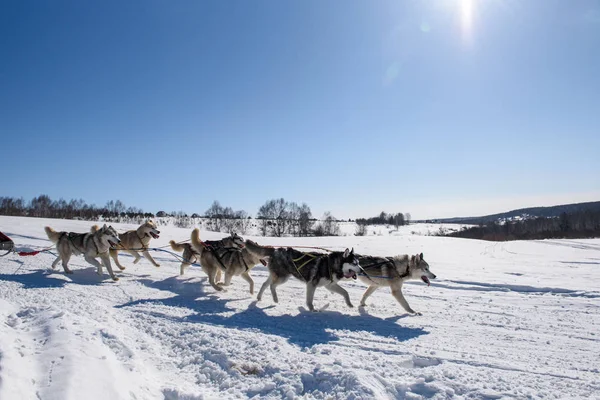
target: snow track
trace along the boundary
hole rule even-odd
[[[404,286],[407,301],[423,316],[407,316],[388,291],[380,288],[369,300],[367,307],[349,309],[340,296],[319,288],[315,296],[316,314],[305,311],[303,282],[291,280],[279,288],[280,304],[273,303],[268,292],[260,303],[247,292],[247,283],[236,277],[227,292],[215,294],[198,268],[191,268],[180,278],[178,261],[161,256],[159,269],[144,260],[133,266],[131,257],[120,255],[127,268],[116,283],[97,276],[94,269],[80,257],[71,258],[73,276],[47,269],[54,258],[50,253],[27,258],[11,256],[0,259],[0,399],[109,399],[312,398],[473,398],[598,398],[600,375],[596,359],[600,359],[600,322],[597,283],[600,279],[600,240],[513,242],[500,244],[448,238],[405,236],[376,237],[286,239],[287,244],[354,247],[359,253],[387,255],[422,252],[439,278],[429,287],[417,282]],[[13,238],[18,246],[35,249],[47,246],[42,226],[79,231],[89,230],[89,222],[0,217],[0,229]],[[164,245],[171,237],[184,238],[190,230],[161,226],[162,234],[156,245]],[[342,283],[357,306],[365,286],[352,281]],[[251,271],[257,286],[267,277],[262,265]],[[256,238],[262,244],[280,244],[283,239]],[[202,232],[203,238],[212,239],[222,235]],[[133,227],[116,225],[119,230]]]

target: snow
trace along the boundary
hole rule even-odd
[[[262,244],[316,246],[337,249],[352,247],[361,254],[386,255],[423,252],[437,278],[429,288],[420,281],[404,285],[407,302],[423,316],[408,316],[385,288],[372,294],[365,308],[348,308],[341,297],[320,288],[315,293],[315,306],[322,311],[310,314],[306,309],[304,284],[292,279],[278,288],[280,304],[274,304],[268,292],[260,303],[248,293],[248,284],[237,276],[226,293],[215,293],[199,268],[190,267],[180,278],[178,261],[167,253],[152,254],[162,266],[156,269],[145,259],[133,266],[131,256],[120,254],[127,268],[116,283],[105,274],[101,279],[82,257],[71,258],[72,276],[48,269],[55,257],[45,252],[33,257],[6,256],[0,259],[0,399],[169,399],[254,398],[434,399],[565,398],[600,398],[600,285],[600,240],[553,240],[498,243],[412,234],[409,226],[397,232],[381,231],[381,236],[309,238],[252,238]],[[13,217],[0,217],[0,230],[12,238],[20,251],[50,246],[42,227],[49,225],[58,230],[86,232],[91,222]],[[161,237],[151,245],[164,247],[170,239],[186,240],[191,230],[161,225]],[[365,287],[361,282],[345,281],[340,284],[346,289],[357,306]],[[258,288],[266,278],[266,268],[260,265],[251,272]],[[202,239],[218,239],[225,234],[201,231]],[[135,224],[113,224],[118,230],[135,229]],[[414,231],[425,232],[432,229],[412,225]]]

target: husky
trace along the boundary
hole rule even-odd
[[[137,250],[141,249],[144,257],[148,260],[156,267],[160,267],[160,265],[153,259],[148,250],[147,251],[151,239],[158,239],[160,232],[157,228],[156,224],[150,219],[140,226],[135,230],[130,230],[119,234],[119,239],[121,240],[121,244],[110,249],[110,256],[121,271],[127,269],[119,263],[118,256],[119,251],[124,251],[134,256],[135,257],[134,264],[136,264],[140,261],[141,257]],[[92,227],[92,234],[95,227]]]
[[[243,249],[231,249],[223,254],[221,258],[220,268],[217,272],[215,280],[220,281],[221,270],[224,266],[224,279],[223,286],[230,286],[233,276],[240,276],[249,283],[249,291],[252,296],[254,293],[254,282],[249,273],[252,268],[260,263],[266,266],[267,265],[267,261],[249,250],[246,246],[259,246],[254,242],[248,239],[244,243]]]
[[[357,279],[357,274],[361,272],[359,261],[353,250],[347,249],[343,252],[332,252],[328,254],[313,252],[303,252],[290,248],[275,248],[260,246],[247,241],[246,248],[262,259],[267,259],[267,265],[269,272],[269,276],[262,286],[257,296],[257,300],[260,301],[265,290],[269,285],[274,302],[278,303],[278,297],[276,291],[277,286],[287,281],[290,276],[306,282],[306,303],[309,310],[314,312],[313,299],[316,288],[322,286],[332,292],[343,296],[347,305],[353,307],[347,291],[336,283],[343,278],[350,278]]]
[[[120,244],[120,240],[117,233],[113,227],[105,224],[101,229],[96,226],[92,228],[93,232],[85,233],[63,232],[58,232],[48,226],[45,227],[45,231],[49,239],[56,244],[56,248],[59,254],[51,266],[54,270],[61,259],[65,274],[70,274],[74,273],[68,267],[68,263],[70,259],[71,255],[84,255],[85,260],[97,268],[97,273],[102,276],[102,265],[106,267],[112,279],[116,282],[119,278],[114,274],[109,257],[109,250],[112,246]],[[95,259],[100,256],[102,264]]]
[[[217,285],[220,275],[220,269],[226,270],[223,258],[227,253],[244,247],[244,239],[235,233],[228,237],[217,241],[208,241],[204,242],[200,240],[198,227],[191,232],[191,243],[177,243],[172,240],[169,242],[173,250],[179,252],[183,251],[183,260],[180,266],[180,275],[184,274],[185,268],[194,263],[199,262],[203,270],[208,276],[210,285],[218,291],[224,290],[221,286]]]
[[[411,314],[421,314],[414,311],[409,305],[402,292],[402,286],[405,281],[410,280],[416,280],[420,279],[429,286],[430,284],[430,279],[435,279],[436,275],[429,271],[429,264],[423,259],[423,253],[411,256],[405,254],[392,257],[375,257],[358,255],[360,263],[365,272],[359,275],[359,279],[368,286],[360,302],[361,307],[365,307],[367,298],[376,290],[382,286],[387,286],[391,288],[391,293],[405,310]]]

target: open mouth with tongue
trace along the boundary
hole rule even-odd
[[[108,240],[108,241],[111,247],[116,247],[119,243],[113,241],[109,239]]]
[[[424,275],[422,275],[421,278],[423,281],[424,282],[429,286],[430,286],[430,281],[428,277]]]
[[[159,238],[159,235],[154,233],[155,232],[150,232],[150,236],[151,234],[152,238],[157,239]]]
[[[344,277],[347,278],[351,278],[355,280],[357,279],[357,276],[355,271],[351,270],[349,270],[348,273],[344,274]]]

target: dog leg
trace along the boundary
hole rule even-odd
[[[108,271],[113,281],[118,281],[119,279],[114,273],[111,264],[110,259],[108,255],[103,255],[102,257],[101,255],[101,260],[104,265]]]
[[[287,279],[283,279],[277,276],[272,279],[271,285],[270,283],[270,288],[274,303],[278,303],[278,296],[276,291],[276,287],[284,283]]]
[[[70,259],[70,254],[66,254],[58,258],[62,258],[62,265],[65,273],[68,274],[73,274],[73,270],[72,272],[68,267],[68,263]]]
[[[184,275],[184,272],[185,268],[189,266],[191,264],[184,262],[182,262],[180,266],[180,275]]]
[[[209,281],[209,283],[215,290],[219,291],[223,291],[224,289],[220,286],[216,284],[215,279],[216,272],[214,268],[210,271],[206,269],[205,270],[206,274],[207,273]]]
[[[345,300],[347,305],[352,308],[353,304],[351,303],[349,295],[347,291],[336,283],[334,282],[324,287],[330,291],[334,293],[337,293],[343,296]]]
[[[241,274],[241,276],[244,280],[248,282],[250,286],[250,293],[251,295],[254,294],[254,282],[252,278],[249,274],[249,271],[245,271],[245,272]]]
[[[118,250],[112,250],[111,248],[110,253],[110,255],[113,259],[115,263],[120,270],[124,270],[127,268],[123,266],[122,266],[119,261],[118,258]]]
[[[61,259],[61,258],[59,255],[52,264],[52,269],[55,269]]]
[[[373,285],[368,287],[363,296],[360,303],[360,306],[366,306],[366,301],[369,296],[376,290],[380,287],[377,285]]]
[[[233,277],[233,273],[229,272],[231,271],[226,271],[225,273],[224,284],[225,286],[229,286],[231,285],[231,281]]]
[[[133,264],[137,264],[140,261],[141,257],[137,251],[133,250],[127,250],[126,252],[132,255],[135,259],[134,258]]]
[[[392,294],[400,304],[407,312],[412,314],[416,314],[416,312],[411,308],[403,295],[402,290],[401,292],[401,287],[392,287]]]
[[[160,267],[160,264],[159,264],[154,260],[149,252],[150,251],[144,250],[142,254],[143,254],[145,258],[151,262],[155,267]]]
[[[222,276],[221,270],[222,269],[218,268],[215,275],[215,280],[216,282],[220,282],[221,280],[221,274]]]
[[[310,311],[315,311],[314,308],[313,303],[314,295],[316,288],[311,282],[307,283],[306,298],[306,303]]]
[[[102,264],[99,262],[93,257],[86,255],[84,257],[86,261],[97,268],[97,274],[101,276],[102,276],[103,272],[102,268]]]
[[[272,277],[270,274],[261,287],[257,296],[257,301],[260,301],[262,298],[262,296],[267,287],[269,287],[272,281]]]

